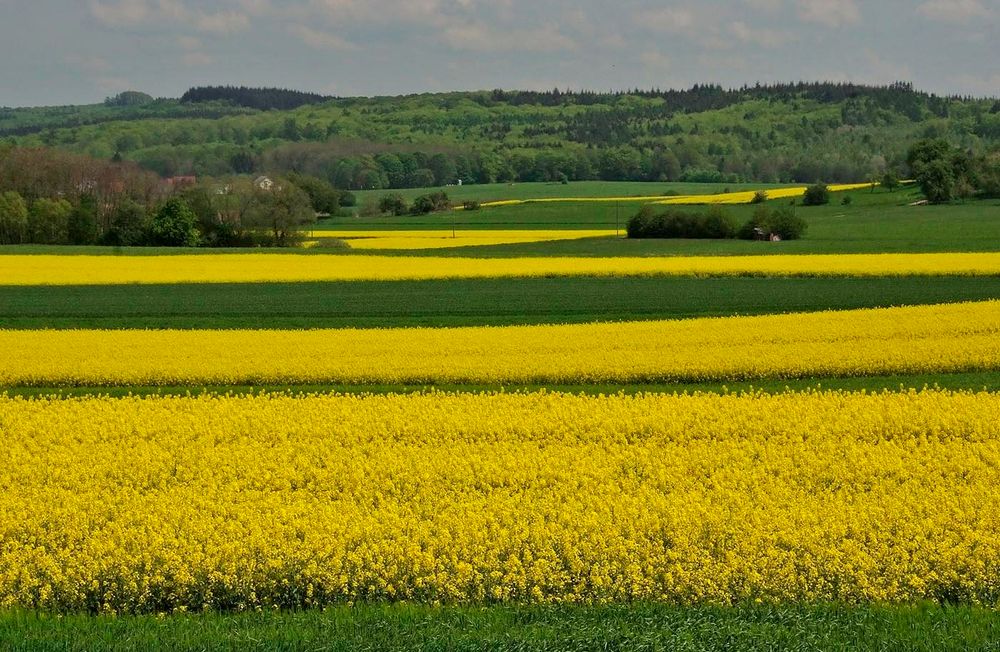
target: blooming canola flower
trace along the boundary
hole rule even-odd
[[[295,331],[245,330],[0,330],[0,386],[127,386],[355,384],[399,385],[420,384],[468,384],[472,385],[712,382],[777,379],[1000,371],[1000,300],[974,303],[762,316],[661,321],[529,326],[440,328],[338,329]]]
[[[907,602],[944,599],[996,607],[996,572],[1000,554],[1000,395],[926,391],[876,394],[834,392],[726,395],[575,396],[560,394],[423,394],[403,396],[229,396],[0,400],[0,608],[123,613],[213,609],[299,608],[357,601],[443,603],[595,603],[645,601],[728,604],[757,600],[780,602]]]
[[[1000,252],[971,253],[774,255],[638,257],[547,257],[491,258],[260,253],[104,256],[82,255],[0,255],[0,283],[10,286],[302,282],[421,280],[468,278],[514,278],[591,276],[622,277],[680,276],[865,277],[904,276],[1000,276]]]

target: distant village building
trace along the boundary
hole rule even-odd
[[[274,189],[274,183],[269,177],[265,176],[261,176],[254,180],[254,186],[259,189],[266,191],[270,191]]]

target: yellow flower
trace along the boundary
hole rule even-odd
[[[0,331],[0,386],[135,385],[379,384],[571,384],[684,382],[990,371],[1000,370],[1000,301],[976,303],[818,313],[664,321],[544,326],[312,330],[308,331],[228,330]]]
[[[177,398],[0,399],[0,607],[104,611],[114,613],[314,606],[378,599],[429,603],[669,601],[678,603],[768,601],[917,601],[949,598],[995,606],[1000,543],[1000,395],[927,391],[877,394],[832,392],[767,395],[616,396],[586,397],[551,393],[470,395],[433,393],[404,396],[208,396]]]

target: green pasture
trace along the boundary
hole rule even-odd
[[[727,191],[736,192],[740,191],[795,186],[804,184],[768,184],[746,183],[741,184],[666,182],[573,181],[565,184],[554,182],[537,182],[453,185],[445,187],[390,190],[368,190],[354,191],[358,204],[371,199],[378,199],[387,194],[398,194],[410,201],[419,196],[441,191],[446,193],[454,204],[460,204],[466,201],[485,202],[516,199],[521,200],[568,197],[625,197],[656,196],[672,194],[683,195],[717,194]]]
[[[298,283],[77,286],[0,286],[0,328],[21,329],[56,328],[164,328],[289,329],[308,328],[506,325],[666,319],[838,310],[1000,299],[1000,278],[926,277],[858,278],[709,278],[671,277],[649,278],[578,277],[572,278],[472,279],[420,281]]]
[[[320,611],[127,617],[47,616],[19,613],[0,614],[0,647],[8,652],[83,652],[227,651],[252,652],[408,650],[414,652],[462,651],[519,652],[609,650],[695,652],[742,650],[811,651],[877,650],[884,652],[996,651],[1000,637],[1000,615],[991,610],[970,607],[801,605],[797,606],[750,605],[731,607],[683,607],[664,605],[631,604],[627,605],[572,607],[496,606],[487,607],[347,606]]]

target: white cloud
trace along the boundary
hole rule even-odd
[[[778,48],[795,39],[795,35],[789,32],[756,26],[751,26],[741,21],[735,21],[729,25],[729,35],[739,43],[754,45],[765,48]]]
[[[860,9],[854,0],[797,0],[798,6],[798,13],[801,20],[826,25],[830,27],[838,27],[859,22],[861,15]]]
[[[316,49],[342,51],[353,50],[357,47],[348,41],[336,35],[329,32],[317,30],[304,25],[294,25],[288,29],[294,35],[311,47]]]
[[[198,38],[191,36],[185,36],[177,37],[177,43],[182,48],[189,51],[193,51],[202,49],[202,41]]]
[[[637,24],[653,31],[672,33],[682,33],[694,29],[698,21],[697,14],[693,9],[685,7],[665,7],[644,12],[637,16]]]
[[[670,69],[672,65],[671,59],[660,51],[656,50],[649,50],[644,52],[640,56],[640,61],[649,68],[657,72],[661,72]]]
[[[140,24],[149,19],[151,14],[151,9],[145,0],[119,0],[113,3],[90,0],[88,6],[91,13],[97,20],[111,27],[125,27]]]
[[[929,0],[917,6],[917,12],[928,19],[959,23],[965,23],[978,18],[988,18],[993,15],[993,11],[985,6],[980,0]]]
[[[65,58],[66,63],[71,66],[85,72],[94,74],[107,72],[111,67],[110,62],[103,57],[91,55],[71,54]]]
[[[226,34],[244,31],[250,27],[250,19],[246,14],[235,11],[225,11],[211,14],[201,14],[196,17],[194,23],[198,31],[221,34]]]
[[[186,66],[193,67],[203,67],[214,63],[214,59],[209,55],[203,52],[187,52],[182,57],[182,61]]]
[[[228,34],[246,30],[250,25],[249,16],[243,11],[233,9],[214,12],[190,9],[184,2],[177,0],[89,0],[88,7],[91,15],[106,26],[114,28],[130,28],[142,26],[161,26],[165,25],[190,26],[201,32],[221,34]],[[258,10],[264,6],[257,1],[249,6]],[[243,5],[245,0],[239,0],[236,4]]]
[[[753,9],[764,11],[772,12],[776,11],[782,7],[784,3],[784,0],[744,0],[745,4],[749,5]]]
[[[502,38],[498,38],[495,28],[482,24],[472,24],[453,23],[442,30],[441,38],[444,43],[454,49],[481,52],[519,51],[524,52],[552,52],[573,50],[577,48],[576,42],[552,26],[529,29],[503,30]]]

